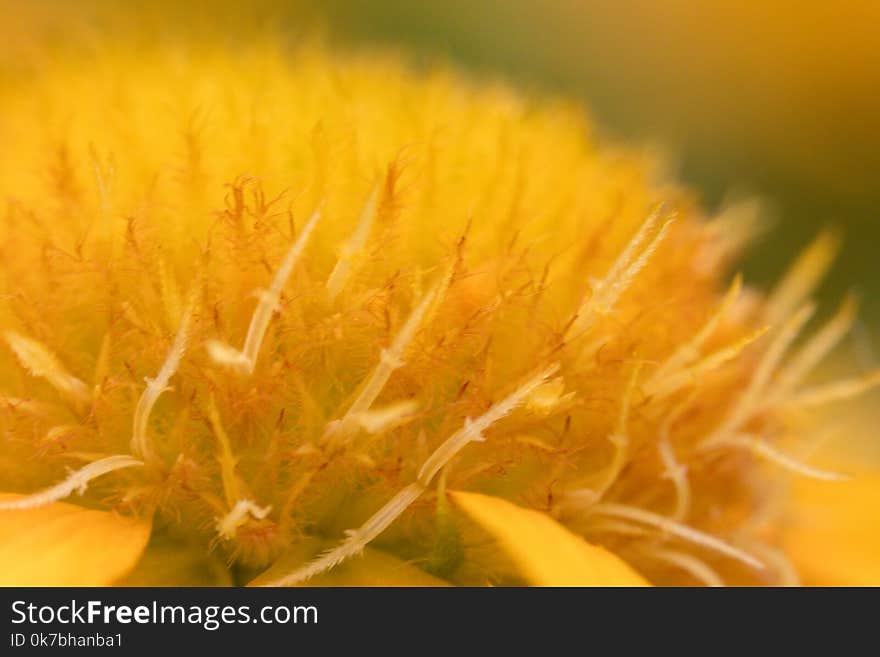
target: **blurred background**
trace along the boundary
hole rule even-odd
[[[676,176],[697,190],[708,208],[717,208],[728,199],[753,195],[765,202],[774,223],[744,262],[744,273],[754,282],[770,284],[823,226],[837,227],[843,238],[842,254],[820,292],[828,310],[851,287],[862,295],[862,322],[849,346],[859,351],[863,366],[880,352],[880,266],[876,252],[880,234],[880,0],[549,0],[152,0],[145,5],[155,10],[162,30],[172,31],[177,24],[197,28],[206,14],[230,13],[230,38],[245,31],[241,26],[255,17],[274,26],[290,26],[291,39],[306,24],[317,24],[340,49],[393,48],[418,66],[442,60],[478,78],[503,79],[530,92],[563,94],[582,102],[607,140],[640,146],[648,144],[666,155]],[[83,14],[103,5],[126,6],[121,0],[0,0],[0,7],[13,5],[53,17],[54,29],[64,31],[70,12]]]

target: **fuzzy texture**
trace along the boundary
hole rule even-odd
[[[780,500],[783,469],[824,477],[785,451],[802,399],[821,400],[822,390],[802,391],[801,381],[852,321],[850,305],[792,361],[785,357],[812,312],[805,299],[831,248],[822,244],[768,300],[732,279],[731,262],[749,232],[749,221],[732,213],[710,221],[685,191],[661,181],[650,157],[597,144],[580,109],[559,101],[535,102],[498,86],[474,85],[442,69],[416,75],[390,57],[334,55],[311,41],[287,48],[266,37],[228,48],[209,39],[181,42],[139,41],[136,50],[107,35],[70,52],[38,48],[33,71],[5,70],[2,97],[0,188],[4,203],[0,224],[0,322],[9,348],[0,352],[0,473],[4,486],[40,502],[86,487],[83,504],[154,518],[155,534],[182,537],[206,555],[218,550],[236,573],[256,573],[308,536],[334,539],[359,526],[339,549],[281,581],[288,584],[331,566],[372,541],[456,582],[484,581],[495,576],[467,536],[443,520],[435,486],[493,494],[548,513],[595,544],[607,546],[657,583],[780,583],[790,573],[759,558],[777,539],[770,519]]]

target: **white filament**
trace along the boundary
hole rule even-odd
[[[440,445],[425,461],[415,482],[405,487],[359,528],[350,532],[347,539],[339,545],[297,570],[264,586],[287,586],[304,581],[335,566],[360,552],[398,518],[428,487],[436,474],[469,442],[483,439],[482,432],[523,403],[533,391],[558,370],[558,365],[554,364],[528,381],[506,398],[495,404],[485,413],[475,420],[467,419],[463,427]]]
[[[544,370],[524,384],[509,396],[493,405],[488,411],[474,420],[467,418],[462,428],[447,439],[433,452],[423,464],[416,478],[426,486],[441,469],[462,449],[469,443],[484,440],[483,432],[493,424],[507,415],[526,400],[533,391],[560,369],[557,363]]]
[[[700,377],[714,370],[738,356],[744,348],[759,338],[766,332],[768,328],[761,328],[739,340],[716,351],[706,356],[690,366],[686,366],[670,372],[660,379],[655,375],[644,388],[645,394],[658,398],[667,396],[676,392],[685,385],[698,381]]]
[[[630,520],[655,527],[660,530],[684,540],[727,556],[753,568],[760,570],[764,570],[764,565],[754,557],[740,549],[716,537],[669,518],[640,508],[614,503],[597,503],[586,510],[591,513]]]
[[[58,391],[75,402],[82,403],[90,399],[89,387],[82,381],[68,372],[61,363],[55,354],[50,351],[45,345],[33,339],[13,331],[5,331],[4,336],[5,340],[20,362],[34,377],[44,378]]]
[[[397,425],[413,414],[418,408],[418,402],[414,400],[403,400],[380,408],[364,411],[355,416],[360,427],[370,434],[377,434]]]
[[[777,377],[772,394],[768,396],[766,403],[769,406],[785,399],[793,388],[803,380],[840,341],[850,329],[855,318],[856,310],[856,304],[852,298],[848,297],[841,305],[837,313],[817,332],[809,339],[785,367],[781,369]]]
[[[154,456],[147,434],[149,418],[155,404],[162,393],[169,389],[168,384],[172,376],[176,373],[185,352],[190,331],[195,302],[195,294],[193,294],[181,318],[177,333],[164,362],[155,378],[145,377],[147,385],[138,401],[133,418],[133,426],[131,444],[131,449],[134,454],[143,458],[149,458]]]
[[[328,551],[303,567],[287,575],[267,583],[262,586],[289,586],[306,580],[334,567],[343,561],[359,553],[373,540],[378,536],[424,492],[425,488],[416,482],[403,489],[358,529],[350,532],[347,538],[338,546]]]
[[[269,289],[258,292],[258,302],[251,319],[243,347],[241,352],[222,342],[212,340],[207,343],[208,352],[212,359],[221,364],[238,369],[248,374],[253,372],[267,330],[273,314],[276,310],[284,287],[305,248],[321,214],[320,206],[309,219],[298,238],[290,248],[275,275]]]
[[[742,289],[742,277],[737,275],[719,307],[706,321],[693,338],[680,346],[654,373],[644,386],[646,394],[653,394],[650,390],[666,377],[677,372],[693,363],[699,356],[701,348],[713,333],[729,309],[737,299]]]
[[[89,482],[105,474],[128,467],[142,466],[143,462],[128,455],[113,455],[93,462],[77,470],[71,471],[68,477],[63,481],[53,486],[18,499],[7,501],[0,501],[0,510],[16,510],[40,507],[66,498],[74,492],[84,493]]]
[[[755,436],[744,434],[737,434],[713,445],[713,447],[721,447],[728,446],[746,449],[788,471],[810,478],[827,481],[841,481],[849,479],[846,475],[813,467],[803,463],[761,439]]]
[[[792,406],[801,407],[809,407],[852,398],[864,393],[874,387],[880,385],[880,369],[859,377],[825,384],[804,390],[793,396],[787,403]]]
[[[749,384],[720,425],[708,436],[703,441],[703,446],[707,448],[724,439],[752,417],[754,413],[763,406],[763,396],[766,391],[768,383],[788,349],[814,311],[815,305],[807,304],[786,322],[769,346],[757,367]]]
[[[357,226],[349,239],[343,246],[338,260],[327,282],[328,297],[331,303],[336,299],[350,277],[353,261],[363,249],[369,236],[371,228],[375,218],[379,186],[377,186],[371,194],[362,212]]]
[[[244,522],[249,515],[260,520],[265,518],[271,510],[272,506],[260,507],[250,499],[242,499],[237,501],[231,510],[224,516],[218,519],[216,526],[218,532],[223,538],[230,539],[234,537],[237,530]]]
[[[677,521],[682,521],[686,516],[690,508],[691,500],[691,490],[687,474],[687,468],[678,462],[673,449],[665,435],[658,443],[658,450],[665,469],[662,476],[672,482],[676,492],[676,504],[673,518]]]
[[[664,237],[673,219],[667,219],[661,226],[652,240],[642,248],[642,244],[666,212],[666,203],[661,203],[648,217],[620,254],[603,278],[592,283],[590,295],[581,303],[575,320],[566,332],[566,337],[580,335],[588,331],[593,325],[597,316],[605,315],[611,311],[619,298],[646,264]]]
[[[674,566],[686,572],[703,584],[709,587],[724,587],[725,583],[718,573],[704,562],[696,557],[679,551],[658,548],[645,551],[650,556]]]
[[[395,370],[399,369],[405,363],[402,359],[409,344],[424,320],[430,306],[437,296],[442,283],[438,283],[424,297],[412,312],[403,326],[397,334],[389,348],[380,350],[379,361],[367,379],[357,397],[341,419],[328,424],[321,438],[322,443],[343,444],[351,439],[357,427],[357,418],[369,410]]]

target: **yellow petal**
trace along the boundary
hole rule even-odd
[[[135,565],[148,541],[152,522],[122,517],[109,512],[90,510],[71,504],[58,502],[37,508],[7,511],[0,511],[0,586],[106,586],[127,572]],[[0,499],[10,499],[18,495],[0,494]]]
[[[408,563],[381,551],[367,547],[360,556],[352,558],[332,569],[303,583],[302,586],[339,587],[374,587],[378,586],[401,587],[423,587],[448,586],[448,583],[431,575]],[[309,560],[318,552],[313,544],[293,550],[277,561],[274,565],[251,582],[248,586],[261,586],[295,570]]]
[[[180,586],[191,587],[230,586],[233,582],[229,572],[222,560],[214,554],[207,553],[203,546],[191,545],[154,537],[131,572],[114,582],[115,586],[149,587]]]
[[[483,529],[498,541],[499,545],[515,564],[530,584],[540,586],[649,586],[648,582],[617,556],[603,548],[590,544],[558,523],[546,514],[517,506],[502,499],[474,493],[457,491],[449,494],[452,501]]]
[[[801,575],[804,584],[840,586],[880,586],[880,473],[864,473],[844,482],[823,482],[800,478],[793,485],[793,509],[785,537],[785,549]]]

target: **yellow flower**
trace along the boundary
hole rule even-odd
[[[0,582],[7,584],[405,584],[782,584],[796,577],[786,557],[785,491],[790,476],[837,479],[800,458],[814,425],[807,408],[869,387],[877,376],[810,389],[802,381],[847,330],[855,311],[851,300],[811,337],[792,347],[814,310],[808,294],[834,253],[833,239],[822,235],[769,296],[744,287],[729,268],[754,226],[742,207],[709,220],[686,191],[659,179],[649,157],[600,145],[576,107],[469,82],[445,70],[414,74],[392,57],[334,54],[310,39],[293,46],[265,33],[230,44],[214,35],[164,40],[118,28],[65,44],[35,38],[28,53],[4,65],[0,157],[2,279],[0,391]]]

